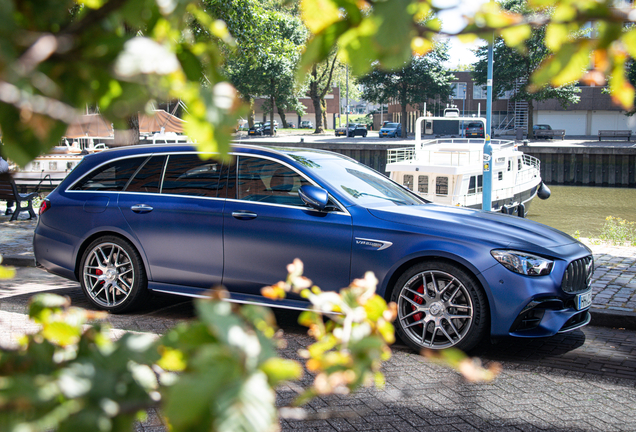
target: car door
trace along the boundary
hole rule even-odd
[[[183,285],[206,289],[221,283],[223,267],[223,209],[225,192],[220,182],[222,163],[212,160],[203,161],[196,153],[186,154],[154,155],[136,175],[119,198],[119,208],[142,246],[149,266],[149,279],[156,283]]]
[[[297,192],[302,185],[311,184],[308,180],[290,167],[278,161],[264,157],[239,155],[236,168],[230,170],[230,184],[234,185],[233,200],[228,197],[224,213],[224,255],[225,261],[223,283],[232,291],[259,296],[261,287],[286,279],[287,273],[286,266],[296,258],[303,260],[306,276],[323,289],[335,290],[349,285],[352,241],[352,229],[351,216],[345,211],[316,211],[304,205]]]

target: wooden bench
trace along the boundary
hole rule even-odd
[[[537,138],[543,138],[545,139],[557,137],[561,137],[562,140],[564,140],[565,130],[561,129],[554,129],[550,130],[544,129],[536,129],[538,130],[534,130],[534,137]]]
[[[16,185],[10,174],[6,173],[2,173],[0,176],[0,200],[15,201],[16,207],[10,220],[11,221],[16,220],[21,212],[25,211],[29,211],[29,219],[36,217],[32,204],[33,198],[38,195],[37,191],[25,194],[18,192]],[[26,202],[26,207],[22,207],[22,202]]]
[[[633,131],[629,130],[599,130],[598,133],[598,139],[600,142],[602,138],[627,138],[627,141],[630,141],[631,136]]]

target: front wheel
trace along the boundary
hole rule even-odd
[[[82,288],[89,301],[98,308],[114,313],[126,312],[135,309],[148,297],[147,284],[147,278],[140,255],[134,247],[127,241],[115,236],[104,236],[92,242],[86,250],[81,260],[80,275],[80,280]]]
[[[396,330],[401,339],[412,348],[418,351],[425,348],[436,350],[454,347],[466,351],[474,347],[483,337],[487,329],[488,311],[486,298],[477,281],[463,270],[450,263],[434,261],[416,265],[407,270],[397,281],[392,291],[391,300],[397,304],[398,312],[396,323]]]

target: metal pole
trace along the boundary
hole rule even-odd
[[[493,38],[488,47],[487,91],[487,104],[485,140],[483,151],[483,178],[482,211],[490,211],[492,203],[492,152],[490,131],[491,133],[492,111],[493,69],[493,55],[494,33]]]
[[[467,85],[468,84],[464,83],[463,88],[463,94],[462,113],[462,117],[466,116],[465,115],[465,109],[466,91]],[[466,130],[465,129],[464,122],[462,119],[462,135],[465,139],[465,134]]]
[[[346,65],[346,136],[348,139],[349,135],[349,124],[348,120],[349,106],[349,102],[348,91],[349,87],[348,82],[348,65]]]

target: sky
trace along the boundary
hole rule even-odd
[[[442,21],[442,30],[449,33],[455,33],[462,29],[467,22],[462,16],[470,16],[479,9],[479,7],[487,0],[436,0],[436,5],[447,9],[439,14]],[[452,67],[460,65],[467,65],[476,61],[476,57],[469,49],[474,48],[479,44],[473,44],[467,45],[462,43],[456,38],[450,38],[451,47],[450,48],[450,60],[446,65]]]

